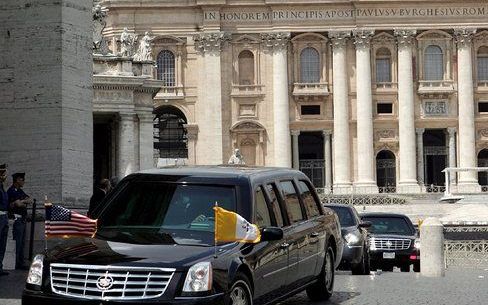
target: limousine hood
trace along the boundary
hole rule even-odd
[[[214,254],[215,250],[213,246],[203,245],[196,245],[169,243],[149,244],[141,244],[106,240],[94,238],[74,238],[59,242],[57,245],[47,252],[47,258],[49,262],[58,263],[92,265],[146,266],[168,268],[174,268],[182,270],[186,269],[198,262],[214,260]],[[219,247],[219,256],[225,255],[230,249],[234,248],[236,244],[229,244]]]

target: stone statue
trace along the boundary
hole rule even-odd
[[[230,158],[228,162],[228,164],[241,165],[245,165],[245,163],[242,154],[241,154],[239,149],[235,149],[234,152],[234,153]]]
[[[153,61],[153,59],[151,45],[152,38],[149,36],[149,32],[145,32],[145,34],[140,40],[138,49],[135,55],[134,56],[134,60],[137,61]]]
[[[94,6],[92,9],[93,23],[92,22],[93,30],[93,46],[92,44],[93,53],[105,55],[109,53],[108,43],[102,33],[106,25],[105,19],[107,15],[108,9],[105,7],[103,7],[95,1]]]
[[[131,57],[133,54],[134,47],[136,43],[137,39],[137,35],[128,32],[128,31],[127,27],[125,27],[122,34],[121,35],[119,40],[120,44],[120,51],[119,55],[125,57]]]

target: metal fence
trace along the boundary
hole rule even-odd
[[[385,205],[404,204],[408,201],[406,197],[396,196],[385,194],[380,194],[344,195],[327,194],[319,193],[322,202],[326,204],[338,204],[361,205]]]
[[[446,267],[455,266],[469,267],[476,268],[488,268],[488,240],[445,240],[444,246],[445,260]]]

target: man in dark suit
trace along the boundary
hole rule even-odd
[[[6,249],[8,232],[8,218],[9,202],[8,195],[4,187],[5,182],[7,177],[7,164],[1,164],[0,167],[0,276],[8,275],[9,273],[3,270],[3,261]]]
[[[90,200],[89,211],[88,209],[87,215],[88,217],[92,217],[95,210],[101,202],[110,191],[112,187],[109,179],[101,179],[96,187],[95,186],[94,192]]]

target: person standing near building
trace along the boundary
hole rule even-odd
[[[87,214],[87,216],[91,218],[93,214],[94,211],[109,192],[111,191],[112,187],[111,183],[109,179],[101,179],[98,184],[96,188],[95,186],[94,192],[90,200],[89,208]]]
[[[15,218],[13,229],[13,237],[16,242],[16,260],[15,269],[27,270],[29,268],[24,263],[24,255],[25,233],[26,226],[27,206],[33,203],[33,201],[22,189],[25,183],[25,173],[16,173],[12,175],[13,180],[13,184],[8,190],[8,194],[11,210]]]
[[[8,232],[8,215],[9,201],[7,192],[5,191],[4,184],[6,180],[7,176],[7,164],[1,164],[0,167],[0,276],[8,275],[9,273],[3,270],[3,261],[6,249]]]

